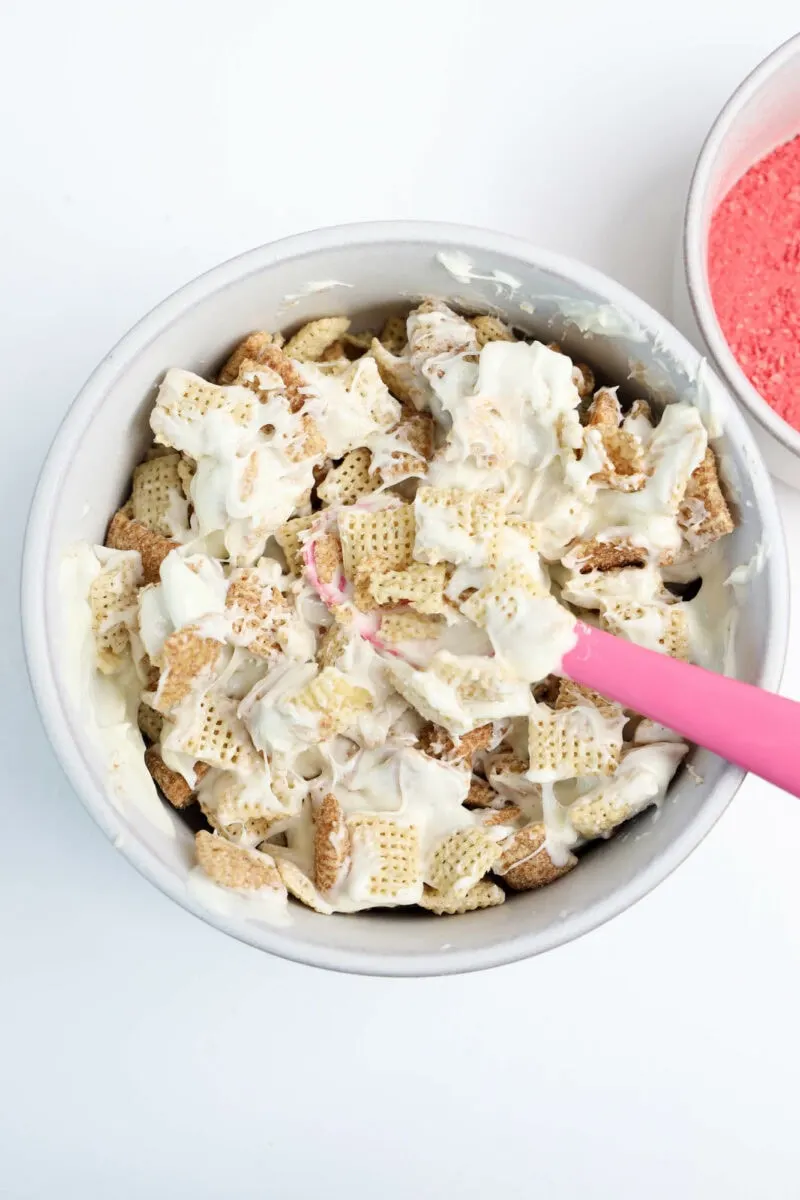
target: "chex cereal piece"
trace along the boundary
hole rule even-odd
[[[407,343],[407,331],[406,318],[398,315],[387,317],[379,335],[379,342],[392,354],[398,356],[402,354]]]
[[[447,625],[443,617],[421,614],[410,609],[404,612],[387,613],[380,618],[380,639],[390,645],[413,641],[429,641],[439,638]]]
[[[463,655],[456,656],[440,649],[433,656],[427,670],[420,671],[396,657],[386,657],[385,669],[397,691],[422,717],[446,728],[451,735],[459,736],[488,721],[529,712],[531,700],[529,687],[498,659],[481,656]]]
[[[404,568],[412,561],[415,531],[414,511],[411,505],[403,504],[371,513],[355,509],[347,509],[339,514],[338,522],[343,554],[345,575],[354,580],[357,566],[365,559],[377,557],[383,560],[385,569],[396,570]]]
[[[277,848],[274,854],[274,861],[281,879],[289,894],[307,907],[320,914],[329,915],[333,913],[334,909],[324,898],[306,874],[290,859],[280,854]]]
[[[375,360],[382,381],[396,399],[416,410],[422,410],[427,402],[428,394],[424,381],[420,379],[408,359],[404,357],[395,357],[377,338],[371,344],[369,353]]]
[[[603,736],[598,736],[596,718],[582,710],[580,706],[555,711],[544,705],[537,704],[529,719],[529,761],[528,778],[534,782],[545,782],[612,774],[619,763],[622,744],[621,729],[609,722]]]
[[[599,430],[609,464],[591,478],[598,482],[603,482],[615,490],[626,491],[638,491],[645,485],[647,475],[643,445],[636,435],[620,428],[622,417],[621,405],[614,391],[602,387],[596,394],[588,410],[587,428]]]
[[[502,803],[502,799],[487,781],[477,776],[473,776],[468,794],[463,804],[469,809],[486,809],[493,808]]]
[[[390,434],[398,438],[398,449],[391,453],[391,462],[382,464],[376,473],[382,485],[390,485],[411,477],[424,475],[434,450],[434,424],[432,418],[426,414],[415,414],[402,421]]]
[[[161,671],[158,685],[153,701],[153,707],[162,714],[169,714],[192,692],[203,686],[210,686],[223,646],[218,640],[201,637],[196,627],[187,626],[166,637],[160,659]]]
[[[326,349],[346,332],[351,324],[347,317],[324,317],[309,322],[300,328],[287,342],[284,349],[287,356],[298,361],[314,362],[319,360]]]
[[[685,540],[693,552],[699,552],[714,542],[732,532],[735,526],[734,521],[720,484],[717,461],[712,447],[707,447],[703,460],[691,475],[679,510],[678,519]]]
[[[326,443],[314,419],[308,413],[304,413],[299,416],[297,432],[294,436],[285,446],[286,457],[292,462],[298,463],[310,458],[318,458],[324,455],[326,450]]]
[[[177,809],[186,808],[194,802],[196,795],[196,789],[192,788],[182,776],[168,767],[155,747],[150,747],[145,751],[144,762],[152,778],[170,804]],[[208,767],[201,763],[195,763],[197,783],[207,773]]]
[[[558,694],[555,700],[555,706],[557,710],[574,707],[580,704],[588,704],[600,711],[606,717],[617,719],[623,715],[622,707],[615,702],[605,699],[600,693],[563,677],[559,682]]]
[[[138,727],[146,739],[153,744],[159,742],[163,725],[163,716],[143,701],[139,706],[137,716]]]
[[[352,634],[343,626],[337,622],[328,628],[322,636],[317,647],[316,660],[321,668],[335,666],[349,644]]]
[[[197,436],[208,414],[213,412],[222,414],[243,431],[253,426],[259,407],[258,395],[249,387],[236,385],[224,386],[213,384],[189,371],[173,368],[168,370],[160,387],[150,422],[157,443],[190,453]]]
[[[476,883],[491,869],[501,853],[499,843],[490,837],[481,827],[474,826],[453,833],[442,839],[434,848],[425,871],[425,881],[439,892],[446,892],[456,886],[465,891]]]
[[[314,541],[314,565],[319,582],[324,585],[328,585],[339,579],[341,575],[343,562],[341,542],[335,533],[324,533]]]
[[[246,388],[260,400],[265,399],[277,388],[274,382],[264,375],[264,368],[278,376],[291,413],[297,413],[304,407],[308,393],[308,384],[296,362],[286,354],[285,349],[273,343],[262,345],[257,363],[246,359],[240,366],[239,377],[242,389]]]
[[[628,538],[619,537],[607,540],[596,538],[575,544],[563,559],[564,565],[577,568],[582,576],[594,571],[612,571],[629,567],[642,567],[646,565],[648,556],[646,548],[636,545]]]
[[[282,335],[270,333],[265,331],[258,331],[251,334],[238,344],[220,371],[218,377],[218,384],[223,385],[229,385],[238,381],[242,364],[247,361],[264,366],[264,361],[261,357],[264,347],[273,346],[280,348],[283,343]]]
[[[370,474],[371,452],[367,447],[360,447],[347,453],[339,465],[330,469],[324,479],[317,487],[317,495],[324,505],[349,505],[374,491],[380,483],[375,474]]]
[[[504,518],[504,498],[500,493],[472,492],[457,488],[438,488],[422,486],[418,489],[414,502],[416,533],[414,544],[414,557],[419,561],[434,564],[444,561],[479,566],[486,562],[495,536]]]
[[[270,659],[281,651],[281,645],[276,633],[285,626],[291,615],[291,609],[278,588],[270,584],[265,584],[256,568],[241,568],[231,573],[226,596],[226,609],[233,609],[242,614],[234,619],[231,626],[232,638],[236,644],[246,647],[249,653],[259,658]]]
[[[355,722],[360,714],[370,710],[373,705],[373,696],[367,689],[351,683],[345,674],[335,667],[326,667],[297,693],[291,699],[292,706],[318,715],[318,726],[321,739],[327,739],[343,732]]]
[[[665,743],[652,743],[627,749],[617,774],[611,779],[600,783],[570,806],[568,810],[569,821],[578,834],[588,839],[610,836],[617,827],[653,804],[657,804],[666,791],[671,779],[688,750],[684,743],[672,741]]]
[[[330,363],[343,364],[349,361],[347,355],[344,340],[338,339],[325,348],[317,361],[320,363]]]
[[[340,342],[348,359],[354,361],[363,356],[369,349],[376,333],[372,328],[361,331],[348,331],[342,335]]]
[[[201,795],[199,801],[201,810],[213,829],[227,838],[240,844],[255,846],[264,841],[272,834],[281,831],[288,823],[288,814],[275,811],[264,817],[248,817],[223,819],[219,812],[204,803]]]
[[[207,875],[218,884],[227,888],[250,891],[269,890],[285,894],[285,888],[273,860],[267,855],[229,843],[224,838],[206,831],[201,831],[195,834],[197,861]]]
[[[415,902],[422,893],[419,834],[415,826],[405,826],[383,817],[371,814],[355,814],[346,819],[350,835],[353,860],[369,861],[373,865],[365,889],[367,898],[375,904],[399,902]]]
[[[479,349],[489,342],[496,341],[507,341],[511,342],[517,340],[509,327],[496,316],[485,314],[470,318],[470,322],[475,328]]]
[[[191,499],[191,484],[196,472],[197,466],[195,460],[185,454],[181,454],[177,467],[177,472],[182,491],[184,495],[187,499]]]
[[[580,397],[584,399],[592,394],[595,389],[595,376],[591,367],[584,363],[576,363],[573,367],[572,377]]]
[[[475,754],[490,747],[495,740],[495,728],[492,722],[480,726],[456,739],[452,738],[446,730],[429,721],[420,731],[418,740],[420,750],[432,757],[451,763],[464,762],[471,762]]]
[[[274,536],[285,556],[289,571],[297,577],[303,574],[303,540],[300,536],[312,527],[318,515],[313,513],[308,515],[290,519],[277,529]]]
[[[620,634],[629,640],[650,647],[682,661],[688,661],[690,657],[690,643],[689,624],[684,603],[667,604],[658,602],[645,604],[617,602],[607,606],[602,618],[603,626],[612,633]],[[652,644],[652,624],[661,625],[656,645]]]
[[[160,567],[165,557],[174,549],[178,548],[179,543],[161,536],[137,521],[128,517],[124,512],[118,511],[111,520],[105,542],[108,547],[123,550],[134,550],[139,552],[141,556],[144,584],[156,583],[160,582]]]
[[[495,874],[501,877],[506,885],[516,891],[531,890],[548,884],[565,874],[577,864],[577,858],[571,854],[564,865],[554,865],[546,846],[546,831],[543,822],[536,822],[519,831],[504,843],[501,856],[493,869]]]
[[[366,608],[393,606],[408,603],[418,612],[432,615],[444,613],[446,607],[444,588],[446,584],[446,565],[442,563],[435,566],[413,562],[399,570],[381,570],[382,561],[378,558],[364,560],[356,570],[356,585],[361,596],[369,596],[373,600]]]
[[[142,578],[142,573],[137,555],[121,553],[101,570],[91,582],[88,596],[92,620],[92,629],[95,647],[97,666],[105,674],[111,674],[120,669],[124,662],[130,645],[130,623],[135,617],[139,584]]]
[[[454,915],[469,912],[502,904],[505,900],[505,893],[498,885],[487,880],[480,880],[466,892],[453,890],[442,892],[428,886],[424,887],[422,896],[418,902],[419,906],[437,915]]]
[[[132,502],[134,519],[140,522],[154,532],[166,537],[175,536],[176,526],[182,529],[188,527],[188,509],[183,492],[180,473],[181,455],[173,450],[140,464],[134,469]]]
[[[461,611],[471,620],[481,626],[485,626],[490,615],[501,615],[509,622],[515,619],[526,597],[541,598],[550,596],[549,589],[527,571],[525,567],[517,563],[511,563],[492,572],[486,584],[471,595],[461,606]]]
[[[237,714],[237,703],[230,698],[207,693],[200,698],[185,727],[183,723],[171,730],[162,743],[171,749],[189,754],[207,765],[221,769],[239,770],[244,773],[255,768],[260,760],[247,730]]]
[[[337,885],[345,875],[349,863],[350,849],[350,834],[344,814],[334,794],[328,792],[314,811],[314,882],[321,892],[329,891]]]
[[[522,797],[533,797],[541,794],[541,786],[528,778],[529,763],[518,757],[511,751],[504,751],[493,756],[486,766],[487,778],[496,795],[504,800],[516,800]]]
[[[510,803],[501,808],[487,808],[481,813],[480,820],[481,825],[485,828],[501,825],[515,825],[523,816],[522,810],[517,804]]]

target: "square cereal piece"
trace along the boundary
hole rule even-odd
[[[491,786],[504,803],[508,801],[529,803],[541,800],[541,784],[532,781],[528,776],[529,764],[526,760],[519,758],[511,751],[504,751],[493,756],[486,765],[487,778]]]
[[[224,414],[231,423],[243,432],[253,428],[258,418],[259,398],[250,388],[238,385],[222,386],[210,383],[194,373],[172,367],[166,374],[159,388],[150,422],[157,443],[190,454],[196,453],[196,443],[210,413]]]
[[[577,569],[583,576],[595,571],[607,572],[628,568],[640,568],[646,566],[648,559],[647,549],[636,545],[630,539],[623,537],[615,537],[607,539],[598,538],[576,543],[562,561],[566,567]]]
[[[465,891],[476,884],[493,866],[501,853],[499,844],[478,825],[452,833],[440,840],[433,850],[425,871],[425,882],[439,892],[447,892],[454,888]]]
[[[375,360],[381,379],[393,397],[409,408],[419,411],[426,407],[429,393],[426,382],[420,378],[414,368],[406,357],[399,357],[390,352],[377,338],[371,344],[369,354]]]
[[[457,488],[439,488],[420,486],[414,501],[415,533],[413,556],[419,561],[434,565],[442,561],[475,566],[484,565],[488,560],[495,537],[504,517],[504,498],[500,493],[472,492]]]
[[[289,358],[303,362],[314,362],[319,360],[325,351],[349,329],[350,321],[347,317],[325,317],[306,323],[289,339],[284,348],[285,353]]]
[[[682,661],[690,661],[690,637],[689,624],[685,605],[679,601],[671,604],[657,601],[650,603],[633,603],[617,602],[607,605],[602,617],[602,624],[608,631]],[[653,644],[653,626],[658,629],[658,637]]]
[[[602,388],[597,391],[588,411],[587,429],[598,431],[606,460],[605,466],[592,477],[593,481],[602,483],[615,490],[628,492],[641,490],[647,479],[646,459],[643,444],[636,434],[620,428],[622,420],[621,406],[614,390]]]
[[[161,563],[171,551],[178,548],[179,543],[165,538],[149,529],[120,510],[114,515],[109,526],[105,543],[107,547],[123,550],[138,551],[141,557],[144,584],[159,583]]]
[[[502,616],[509,622],[514,621],[525,598],[539,599],[549,597],[551,591],[520,564],[512,562],[489,573],[488,581],[461,604],[461,611],[472,621],[482,627],[486,626],[490,614]]]
[[[709,446],[706,450],[703,460],[690,477],[679,511],[678,520],[683,532],[684,539],[693,552],[697,553],[733,531],[735,524],[720,484],[717,460],[713,449]]]
[[[505,341],[512,342],[517,340],[508,325],[495,316],[488,314],[483,314],[470,318],[470,322],[475,328],[478,346],[481,350],[488,342],[499,341]]]
[[[242,365],[246,361],[260,365],[265,365],[261,356],[265,347],[281,347],[283,343],[283,335],[262,331],[257,331],[251,334],[238,344],[220,371],[218,377],[218,385],[228,385],[238,382]]]
[[[312,881],[291,859],[280,853],[280,847],[269,850],[282,881],[289,895],[310,909],[320,914],[329,915],[334,912],[333,907],[325,900]]]
[[[411,609],[395,613],[387,613],[381,616],[379,630],[380,639],[390,646],[415,641],[431,641],[440,637],[446,628],[446,622],[443,617],[420,614]]]
[[[494,808],[503,803],[502,799],[490,784],[485,780],[477,776],[473,776],[468,794],[463,804],[469,809],[489,809]]]
[[[196,787],[192,788],[180,774],[167,767],[157,749],[151,745],[145,752],[144,759],[146,767],[157,786],[172,806],[177,809],[183,809],[193,804],[196,798]],[[202,763],[195,763],[196,782],[199,782],[208,771],[208,767]]]
[[[502,853],[493,870],[510,889],[517,891],[532,890],[546,885],[559,878],[577,865],[577,858],[570,853],[564,865],[556,865],[552,860],[546,844],[546,831],[543,822],[536,822],[517,832],[503,843]]]
[[[345,573],[348,579],[354,579],[357,567],[364,559],[377,557],[384,560],[385,569],[398,570],[409,565],[412,560],[415,530],[414,511],[411,505],[402,504],[372,512],[348,508],[339,514],[338,523],[342,547]]]
[[[373,696],[367,689],[351,683],[345,674],[337,668],[331,666],[324,669],[291,698],[291,704],[294,709],[302,709],[317,715],[320,740],[326,740],[343,732],[356,722],[359,716],[373,708]]]
[[[402,354],[407,344],[407,335],[406,318],[398,315],[388,317],[379,335],[380,343],[392,354],[398,356]]]
[[[257,568],[242,568],[233,571],[230,577],[226,598],[226,609],[233,610],[238,614],[231,624],[232,641],[237,645],[245,647],[252,656],[268,660],[280,654],[281,644],[278,635],[285,627],[291,618],[292,610],[277,587],[264,581]]]
[[[347,453],[339,465],[331,468],[317,488],[317,495],[324,505],[350,505],[374,491],[380,485],[376,475],[369,473],[372,457],[369,448],[361,447]]]
[[[386,817],[370,814],[353,814],[347,818],[353,865],[368,864],[366,877],[361,886],[358,899],[373,906],[417,903],[422,894],[423,884],[421,869],[419,833],[415,826],[402,825]]]
[[[341,882],[348,870],[350,858],[350,834],[344,814],[334,794],[328,792],[314,810],[314,883],[320,892],[329,892]]]
[[[201,830],[196,835],[196,851],[198,864],[213,881],[224,887],[245,891],[270,891],[286,896],[286,890],[273,860],[267,854],[233,845],[218,835]]]
[[[384,440],[384,453],[379,466],[375,473],[381,485],[388,486],[409,478],[423,476],[433,455],[435,427],[432,418],[426,414],[419,413],[405,418],[394,429],[389,431]],[[396,442],[396,448],[389,451],[390,438]]]
[[[480,814],[479,819],[481,826],[485,828],[504,826],[514,827],[523,819],[523,811],[517,804],[509,803],[498,809],[487,808]]]
[[[420,731],[418,740],[420,750],[429,756],[450,763],[458,763],[467,762],[471,764],[475,754],[492,746],[496,739],[494,723],[485,723],[455,739],[450,736],[447,731],[431,722],[427,722]]]
[[[181,477],[182,456],[173,450],[139,464],[134,470],[132,495],[133,515],[135,519],[154,532],[168,538],[188,533],[188,504],[183,488]]]
[[[209,766],[224,770],[237,770],[244,774],[253,772],[261,761],[247,730],[237,714],[237,703],[230,698],[205,693],[189,711],[181,710],[179,721],[161,738],[164,749],[188,754]]]
[[[308,531],[318,518],[318,514],[312,513],[307,515],[290,519],[278,528],[274,536],[285,556],[288,569],[292,575],[299,576],[303,575],[303,551],[304,539],[302,535]]]
[[[155,744],[159,742],[163,725],[163,716],[143,701],[139,706],[137,716],[138,728],[148,743]]]
[[[113,555],[91,582],[88,597],[91,615],[97,666],[103,674],[113,674],[123,666],[130,647],[130,627],[135,620],[139,584],[143,581],[139,556],[134,553],[121,551]]]
[[[335,666],[347,648],[353,635],[343,626],[336,621],[323,634],[318,645],[316,656],[317,663],[322,668]]]
[[[619,764],[622,745],[622,722],[613,722],[591,716],[578,706],[555,711],[542,704],[535,704],[529,720],[529,760],[528,779],[534,782],[547,782],[612,774]]]
[[[566,678],[561,678],[559,682],[558,693],[555,700],[556,711],[581,705],[587,705],[596,709],[605,717],[613,719],[619,719],[624,715],[622,707],[615,702],[604,698],[600,693]]]
[[[157,688],[151,705],[164,716],[170,713],[191,693],[210,687],[216,676],[216,669],[224,646],[217,640],[200,636],[197,627],[187,626],[166,637],[159,661],[161,669]]]
[[[447,607],[444,596],[444,590],[447,580],[445,563],[434,566],[413,562],[399,570],[379,569],[384,565],[380,559],[366,559],[358,568],[356,574],[356,584],[359,595],[371,597],[372,603],[366,607],[392,607],[407,603],[419,613],[431,615],[442,614]]]
[[[498,885],[487,880],[481,880],[466,892],[452,889],[446,892],[440,892],[433,888],[426,886],[418,903],[420,907],[437,915],[455,915],[495,906],[505,902],[505,893]]]

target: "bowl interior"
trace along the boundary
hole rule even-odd
[[[213,905],[187,885],[192,859],[192,834],[182,819],[160,801],[154,808],[112,777],[114,768],[81,717],[82,698],[65,649],[65,611],[59,584],[61,556],[76,540],[102,541],[109,516],[126,499],[131,473],[149,441],[148,418],[156,386],[166,368],[175,364],[210,375],[242,334],[256,328],[287,328],[320,314],[354,313],[365,326],[391,309],[405,308],[422,295],[437,295],[470,310],[496,311],[547,341],[559,338],[568,350],[615,380],[627,380],[627,392],[664,401],[687,395],[724,427],[718,445],[741,520],[726,549],[731,567],[750,560],[767,537],[767,565],[743,592],[735,636],[737,674],[747,680],[776,686],[783,655],[782,544],[769,481],[749,435],[724,389],[675,330],[622,289],[587,269],[536,253],[520,243],[445,227],[429,237],[353,228],[262,249],[210,273],[159,307],[121,343],[90,381],[51,450],[32,517],[26,568],[26,638],[39,704],[62,761],[89,808],[135,865],[180,902],[238,937],[293,958],[345,969],[395,973],[436,972],[485,966],[537,952],[594,926],[648,890],[688,853],[722,812],[742,775],[705,751],[695,751],[692,763],[702,782],[682,770],[660,812],[646,814],[611,841],[591,847],[579,869],[540,892],[511,897],[505,905],[453,921],[389,912],[325,918],[293,905],[290,927],[277,929]],[[464,254],[477,277],[467,278]]]

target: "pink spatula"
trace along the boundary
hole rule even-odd
[[[756,687],[677,660],[633,644],[580,622],[576,622],[577,644],[563,659],[562,670],[570,678],[665,726],[794,795],[800,796],[800,704]]]

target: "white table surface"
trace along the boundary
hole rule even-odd
[[[800,972],[800,803],[750,779],[718,826],[686,864],[637,907],[583,940],[535,961],[470,977],[400,982],[334,976],[283,963],[226,938],[168,901],[128,866],[91,823],[61,773],[42,733],[25,677],[17,614],[18,563],[26,509],[42,456],[73,395],[102,354],[144,311],[196,273],[255,244],[315,225],[367,218],[428,217],[492,226],[586,259],[670,313],[673,257],[688,174],[707,126],[733,87],[766,52],[795,31],[791,0],[735,6],[726,3],[476,4],[473,0],[347,4],[140,0],[137,5],[9,1],[2,10],[0,217],[4,447],[0,548],[8,582],[2,590],[0,725],[5,764],[0,845],[0,1196],[13,1198],[268,1197],[449,1197],[780,1198],[800,1195],[800,1139],[796,1133]],[[780,489],[796,588],[800,585],[799,496]],[[784,690],[800,697],[800,626],[794,622]]]

